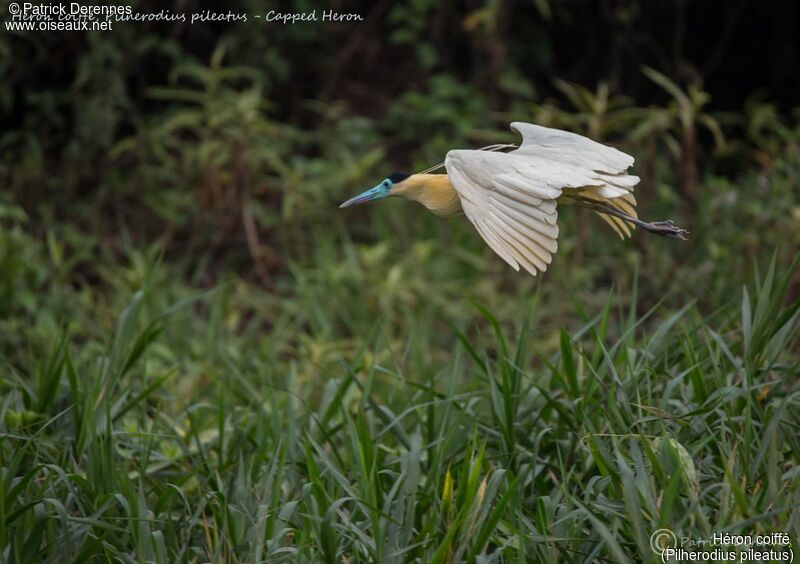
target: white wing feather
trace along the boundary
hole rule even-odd
[[[513,122],[510,127],[521,134],[523,141],[520,147],[514,152],[521,154],[532,154],[547,159],[556,160],[582,169],[611,174],[623,173],[635,163],[634,158],[616,149],[607,146],[575,133],[545,127],[521,122]]]
[[[465,214],[489,246],[516,270],[521,266],[533,275],[546,269],[557,249],[558,230],[556,200],[561,194],[561,188],[533,169],[529,159],[509,154],[482,151],[454,150],[447,154],[445,162],[449,178],[460,198]]]
[[[522,135],[524,141],[517,150],[507,153],[472,150],[454,150],[447,153],[445,164],[449,178],[460,199],[465,214],[488,245],[502,258],[516,270],[521,266],[533,275],[545,271],[558,247],[557,200],[565,189],[593,188],[592,192],[602,199],[623,198],[636,204],[631,192],[640,179],[624,173],[635,161],[629,155],[576,134],[515,121],[510,126]]]

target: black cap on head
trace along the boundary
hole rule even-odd
[[[401,182],[410,176],[410,174],[406,173],[399,172],[395,172],[388,176],[389,180],[394,184]]]

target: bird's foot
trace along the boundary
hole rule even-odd
[[[667,221],[651,222],[646,224],[645,229],[650,232],[662,236],[684,240],[688,240],[689,231],[679,227],[671,220],[665,220]]]

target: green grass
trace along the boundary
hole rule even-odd
[[[248,252],[232,246],[222,257],[165,237],[156,242],[124,225],[114,233],[89,203],[68,223],[45,207],[33,218],[0,197],[0,560],[12,562],[309,562],[656,562],[649,536],[659,528],[672,529],[679,538],[706,539],[716,532],[751,534],[787,531],[796,547],[800,530],[800,318],[796,181],[799,161],[790,158],[733,182],[711,176],[704,185],[689,245],[638,235],[626,243],[614,238],[599,221],[590,222],[591,237],[581,242],[575,214],[563,213],[559,253],[544,277],[515,274],[488,251],[465,221],[439,221],[397,201],[343,215],[334,206],[346,189],[309,201],[295,219],[286,219],[268,251],[283,261],[267,285],[247,275]],[[648,210],[648,218],[676,217],[668,187],[659,186],[658,210]]]
[[[60,279],[53,252],[14,227],[4,233],[6,310],[30,325],[26,331],[7,314],[3,339],[0,546],[6,561],[239,562],[261,561],[518,562],[655,561],[649,534],[666,527],[681,537],[708,538],[717,530],[749,534],[790,531],[795,547],[800,529],[800,355],[800,300],[787,298],[797,267],[776,255],[765,271],[755,273],[736,299],[681,293],[642,312],[641,280],[621,281],[628,290],[604,291],[600,302],[548,304],[558,288],[530,288],[532,297],[511,298],[501,317],[479,301],[502,303],[502,279],[486,291],[473,274],[474,304],[466,296],[414,285],[413,268],[380,246],[363,248],[344,241],[319,246],[314,260],[293,265],[287,285],[267,293],[233,276],[209,291],[194,290],[180,270],[163,263],[161,252],[130,250],[102,273],[105,292],[95,295],[96,285],[73,283],[75,272]],[[440,274],[433,263],[426,275],[434,282],[456,271],[453,264]],[[424,239],[410,254],[425,262]]]

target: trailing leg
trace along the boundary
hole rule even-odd
[[[669,220],[656,222],[644,222],[621,211],[607,204],[586,199],[587,198],[572,198],[578,206],[592,209],[600,213],[614,216],[633,224],[649,232],[662,236],[683,240],[687,240],[689,233],[688,231],[675,225],[673,221]]]

